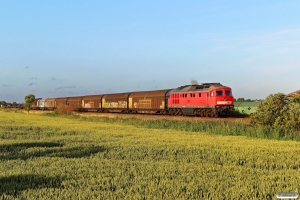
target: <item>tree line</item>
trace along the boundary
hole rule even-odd
[[[18,107],[19,105],[23,105],[15,102],[10,103],[12,102],[0,101],[0,107]]]
[[[263,100],[259,99],[251,99],[247,98],[249,99],[241,98],[236,98],[238,99],[234,98],[234,102],[258,102]]]

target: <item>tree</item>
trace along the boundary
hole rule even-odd
[[[29,114],[29,111],[31,107],[31,105],[35,99],[35,95],[31,94],[30,94],[26,96],[25,96],[24,100],[25,100],[24,106],[27,110]]]
[[[245,102],[245,99],[243,98],[239,98],[235,101],[240,102]]]
[[[259,125],[273,127],[277,117],[281,115],[285,104],[284,100],[285,96],[283,93],[278,93],[276,94],[270,94],[266,99],[262,101],[258,104],[256,112],[253,113],[250,118],[250,123]]]
[[[294,130],[299,131],[300,129],[300,95],[297,95],[289,99],[284,107],[281,112],[281,115],[276,118],[274,125],[274,127],[283,130],[292,131]]]
[[[0,107],[5,107],[7,104],[5,101],[0,101]]]

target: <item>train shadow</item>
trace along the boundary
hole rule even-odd
[[[58,157],[73,158],[88,157],[93,154],[106,151],[106,149],[101,146],[79,147],[80,146],[74,147],[65,147],[63,143],[49,142],[32,142],[30,143],[20,143],[0,145],[0,160],[8,160],[19,159],[24,160],[35,157]]]
[[[0,177],[0,185],[1,183],[0,191],[0,195],[7,194],[5,195],[10,195],[16,197],[24,190],[30,189],[49,188],[59,188],[61,187],[62,179],[61,177],[49,177],[41,175],[27,174],[23,174],[19,175],[15,175],[4,177]]]

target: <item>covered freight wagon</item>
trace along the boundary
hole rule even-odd
[[[130,112],[139,113],[165,113],[166,109],[167,101],[167,94],[170,90],[171,89],[168,89],[164,90],[149,91],[139,92],[132,92],[129,96],[129,110]]]
[[[89,96],[84,96],[82,99],[82,110],[85,111],[101,111],[102,107],[101,108],[101,103],[102,97],[105,95],[91,95]]]
[[[82,101],[83,97],[81,96],[76,96],[74,97],[69,97],[66,102],[67,106],[70,109],[68,110],[77,111],[81,110],[82,106]]]
[[[54,110],[56,107],[56,105],[55,98],[48,98],[46,99],[45,100],[44,105],[44,109],[50,110]]]
[[[31,109],[36,110],[38,109],[38,101],[42,98],[38,98],[34,99],[34,100],[31,104]]]
[[[108,94],[103,96],[102,99],[102,110],[105,112],[127,112],[128,110],[128,95],[129,97],[130,93],[118,93],[116,94]]]

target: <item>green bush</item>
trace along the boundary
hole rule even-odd
[[[300,131],[300,95],[296,95],[295,97],[289,99],[285,99],[285,95],[281,93],[272,94],[258,104],[257,110],[250,118],[250,124],[255,125],[264,126],[277,129],[285,134],[291,131]]]

